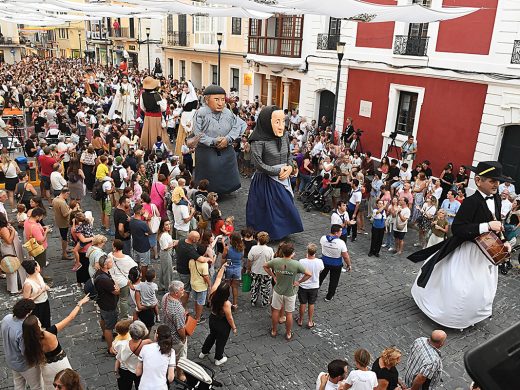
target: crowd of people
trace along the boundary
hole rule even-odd
[[[215,345],[214,365],[226,364],[225,348],[231,333],[238,334],[241,325],[235,322],[240,287],[251,279],[250,305],[271,307],[271,336],[276,339],[280,325],[284,324],[286,341],[293,339],[293,323],[313,329],[315,306],[322,283],[330,276],[325,301],[333,300],[342,272],[349,272],[355,264],[347,247],[371,228],[369,256],[379,257],[384,247],[398,255],[403,254],[405,236],[412,225],[419,230],[419,241],[413,245],[422,248],[439,243],[451,234],[450,226],[464,198],[469,176],[464,166],[455,173],[451,163],[435,178],[428,161],[416,162],[417,143],[411,135],[397,158],[374,159],[370,152],[361,153],[358,133],[348,117],[343,134],[335,135],[326,117],[309,121],[294,110],[284,112],[283,125],[289,137],[293,168],[289,178],[297,200],[330,193],[331,215],[330,231],[307,246],[305,258],[294,260],[296,249],[291,242],[282,240],[274,250],[270,245],[270,232],[236,227],[233,215],[221,215],[218,193],[209,190],[212,179],[194,180],[194,146],[190,144],[191,122],[182,123],[181,114],[203,106],[204,89],[196,90],[191,83],[161,77],[159,91],[166,105],[160,117],[166,138],[158,134],[153,145],[144,146],[140,139],[144,121],[139,100],[146,74],[130,68],[89,65],[73,60],[27,58],[14,65],[0,64],[1,106],[21,109],[31,133],[24,146],[27,157],[37,161],[40,189],[30,184],[27,171],[10,155],[4,135],[0,133],[3,146],[0,168],[4,175],[5,189],[0,191],[0,252],[14,272],[5,272],[8,292],[23,295],[2,322],[2,336],[7,366],[12,370],[15,388],[79,390],[84,386],[60,345],[58,335],[90,299],[99,307],[100,330],[106,345],[106,354],[114,358],[118,389],[166,389],[166,381],[187,379],[176,363],[187,357],[188,343],[194,324],[208,322],[209,332],[197,356],[205,360]],[[399,376],[396,367],[402,356],[397,347],[386,348],[373,362],[369,352],[360,348],[354,355],[356,369],[349,373],[346,360],[334,360],[316,380],[316,389],[406,389],[435,388],[441,376],[442,363],[439,350],[447,339],[445,333],[436,329],[430,337],[417,339],[410,350],[404,376]],[[54,227],[60,230],[61,260],[69,260],[77,282],[87,294],[64,320],[54,321],[48,292],[53,281],[44,269],[55,260],[47,256],[48,238]],[[225,104],[246,126],[232,143],[241,174],[250,178],[256,167],[249,138],[264,107],[258,100],[242,102],[231,93]],[[503,218],[511,239],[520,226],[518,202],[513,184],[506,182],[501,189]],[[89,193],[97,203],[101,217],[95,224],[92,212],[85,209],[84,198]],[[15,123],[6,123],[1,130],[15,132]]]

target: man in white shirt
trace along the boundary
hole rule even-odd
[[[129,130],[123,129],[123,132],[120,138],[120,146],[124,156],[126,156],[128,153],[130,148],[130,144],[131,140],[130,139],[127,135]]]
[[[174,227],[176,231],[176,239],[178,240],[187,238],[189,231],[190,223],[195,213],[195,207],[187,206],[183,204],[176,204],[172,203],[172,208],[174,219]]]
[[[9,133],[8,131],[9,127],[0,116],[0,139],[1,143],[4,147],[8,147],[8,141]]]
[[[311,272],[311,277],[300,284],[298,292],[298,299],[300,303],[299,310],[299,317],[297,321],[299,326],[303,326],[303,320],[307,304],[308,304],[308,319],[307,328],[312,329],[315,325],[313,321],[314,307],[318,295],[319,285],[319,276],[324,267],[323,261],[315,256],[317,251],[317,245],[311,242],[307,247],[307,257],[299,260],[299,262],[303,265],[305,269]]]
[[[331,225],[331,234],[322,236],[320,240],[322,256],[322,260],[324,265],[324,269],[320,274],[319,281],[320,288],[329,272],[331,274],[329,282],[328,291],[324,301],[328,301],[333,300],[339,280],[343,262],[347,266],[347,270],[351,272],[352,266],[349,254],[345,242],[340,239],[342,229],[340,225]]]
[[[67,181],[63,176],[63,166],[59,163],[55,163],[53,166],[53,171],[50,176],[51,187],[53,191],[53,197],[59,196],[61,192],[62,189],[67,186]]]
[[[3,216],[5,216],[7,220],[7,213],[4,204],[7,201],[8,197],[7,192],[4,190],[0,190],[0,213],[5,215]]]
[[[511,210],[512,208],[512,203],[509,199],[509,195],[510,195],[509,191],[506,189],[500,193],[502,201],[501,204],[501,215],[503,221]]]
[[[503,191],[507,189],[508,190],[510,195],[512,195],[516,194],[515,187],[515,185],[510,182],[505,182],[499,185],[499,194],[502,194]]]
[[[331,225],[336,224],[342,226],[342,233],[340,237],[345,243],[347,242],[348,232],[348,227],[350,224],[350,219],[347,210],[347,203],[343,200],[338,201],[336,210],[333,211],[331,215]]]
[[[114,165],[112,169],[112,178],[114,179],[114,183],[116,190],[116,202],[122,196],[123,192],[127,185],[128,179],[128,173],[125,167],[121,166],[122,160],[122,156],[117,156],[114,161]]]
[[[409,182],[411,179],[411,173],[408,169],[408,164],[406,163],[402,163],[400,168],[399,175],[399,180],[392,184],[391,186],[391,190],[394,194],[401,190],[406,182]]]
[[[316,390],[337,390],[339,386],[340,382],[345,380],[347,376],[348,372],[348,364],[346,360],[336,359],[329,363],[327,367],[327,373],[323,372],[320,373],[316,381]]]

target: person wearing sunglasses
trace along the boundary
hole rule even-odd
[[[57,373],[54,379],[53,384],[54,389],[59,390],[84,390],[84,387],[81,382],[81,378],[79,374],[75,371],[69,368],[67,368]]]

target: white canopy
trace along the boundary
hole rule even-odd
[[[241,6],[245,8],[262,10],[269,12],[287,14],[308,14],[323,15],[338,18],[367,22],[377,22],[398,21],[412,23],[426,23],[452,19],[465,16],[478,10],[478,8],[470,8],[456,7],[436,9],[429,8],[418,4],[402,5],[398,6],[394,5],[381,5],[355,0],[276,0],[268,4],[264,3],[260,4],[253,0],[205,0],[209,3],[214,4],[225,4],[233,6]]]
[[[48,25],[53,22],[57,25],[91,18],[112,17],[163,18],[168,14],[178,14],[201,15],[219,17],[235,17],[261,19],[266,19],[277,13],[292,15],[297,14],[312,14],[368,22],[401,21],[411,23],[425,23],[452,19],[464,16],[476,11],[476,8],[446,8],[432,9],[416,4],[397,6],[373,4],[356,0],[212,0],[207,0],[205,5],[194,5],[190,3],[173,0],[126,0],[113,4],[109,2],[91,3],[81,3],[68,0],[0,0],[0,19],[22,24],[37,25],[45,25],[37,23],[38,19]]]

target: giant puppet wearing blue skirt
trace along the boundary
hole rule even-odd
[[[263,108],[259,115],[256,127],[250,138],[252,160],[256,168],[249,191],[246,209],[246,225],[257,231],[265,231],[269,233],[271,239],[276,240],[282,239],[290,234],[303,231],[303,225],[299,214],[294,203],[294,199],[290,183],[290,175],[292,171],[292,158],[290,152],[288,135],[284,132],[284,112],[275,106],[269,106]]]

